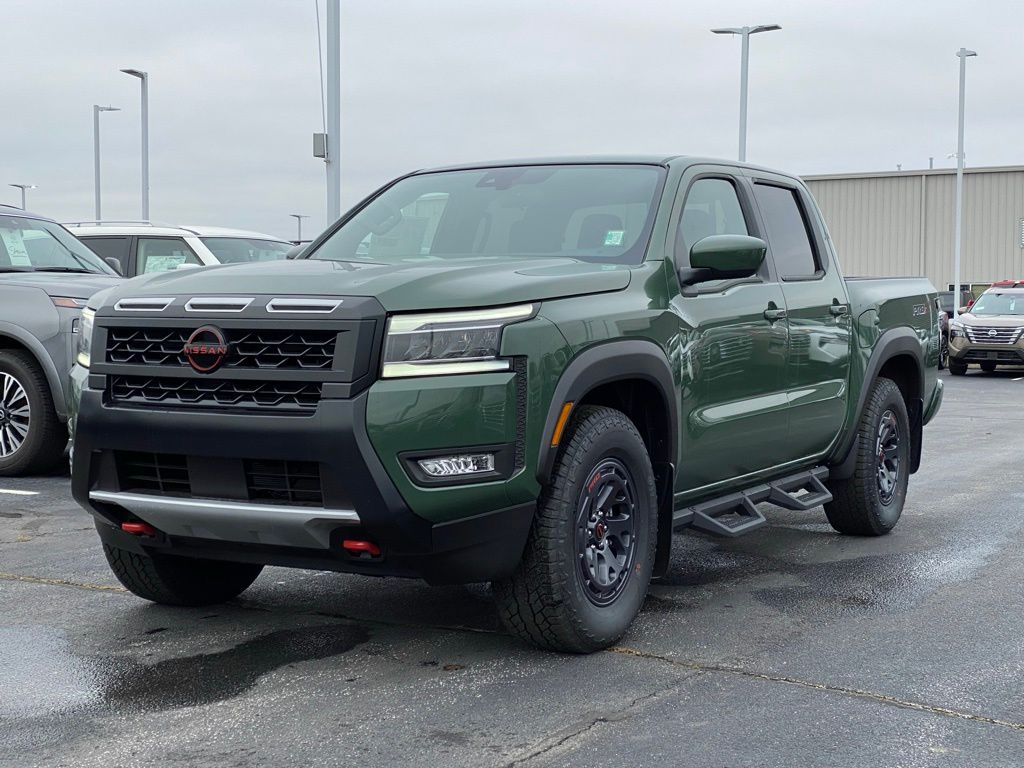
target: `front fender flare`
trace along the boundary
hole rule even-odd
[[[65,419],[67,414],[64,385],[63,379],[50,355],[44,346],[37,338],[20,326],[4,321],[0,321],[0,337],[6,337],[26,348],[29,353],[33,356],[45,375],[50,388],[55,410],[61,419]]]
[[[640,379],[655,385],[665,401],[670,420],[668,462],[674,464],[677,459],[678,433],[678,408],[677,389],[667,357],[662,349],[654,342],[636,339],[627,339],[607,342],[590,347],[578,354],[565,369],[556,386],[548,408],[537,464],[537,480],[544,486],[550,480],[558,450],[550,441],[563,404],[567,402],[576,403],[590,391],[607,383],[631,379]]]

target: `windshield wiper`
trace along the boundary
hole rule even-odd
[[[53,266],[49,267],[38,267],[33,271],[40,272],[54,272],[71,273],[94,274],[98,274],[95,272],[84,268],[76,267],[68,267]]]
[[[0,266],[0,272],[4,273],[13,272],[28,272],[32,270],[24,267],[11,266]]]

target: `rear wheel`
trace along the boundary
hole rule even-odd
[[[31,355],[20,351],[0,351],[0,476],[16,476],[43,472],[54,468],[62,458],[67,439],[67,432],[55,411],[53,399],[45,374]]]
[[[949,358],[948,363],[949,370],[952,375],[961,376],[966,374],[968,366],[969,365],[954,358]]]
[[[879,377],[873,384],[857,432],[853,449],[857,453],[854,475],[850,479],[834,480],[827,483],[834,499],[824,506],[829,523],[840,533],[865,536],[877,536],[889,533],[899,520],[905,500],[909,477],[911,438],[908,414],[901,392],[892,380]]]
[[[200,606],[224,602],[238,596],[253,583],[263,569],[263,565],[199,559],[158,554],[147,555],[124,550],[104,543],[103,547],[106,558],[116,577],[129,591],[142,598],[161,604],[179,606]]]
[[[987,373],[993,373],[997,368],[997,362],[986,361],[979,364],[981,369],[981,370]]]
[[[572,427],[555,466],[554,479],[542,497],[522,561],[512,577],[493,584],[500,617],[511,632],[540,647],[566,652],[587,653],[605,648],[617,641],[633,621],[645,598],[652,573],[658,521],[654,475],[644,442],[631,421],[621,412],[607,407],[581,406],[575,414]]]
[[[940,343],[940,349],[939,362],[938,366],[939,370],[943,370],[948,367],[949,359],[949,351],[948,336],[942,335]]]

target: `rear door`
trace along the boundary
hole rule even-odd
[[[678,334],[672,346],[672,359],[681,380],[681,444],[683,459],[677,473],[677,493],[703,491],[717,483],[750,474],[775,466],[778,444],[786,438],[787,401],[784,379],[787,339],[783,292],[767,258],[759,274],[752,278],[704,283],[681,292],[677,278],[673,281],[678,292],[669,303],[678,323]],[[701,238],[717,234],[746,234],[763,237],[755,211],[749,183],[728,166],[698,166],[688,170],[682,181],[670,231],[676,269],[689,266],[689,249]]]
[[[778,271],[789,319],[789,343],[785,379],[789,409],[788,438],[778,447],[783,459],[793,461],[819,456],[827,451],[842,429],[848,397],[851,335],[851,319],[845,284],[828,246],[824,229],[808,192],[794,180],[772,174],[752,173],[754,194],[775,266]]]

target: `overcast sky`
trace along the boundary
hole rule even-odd
[[[801,0],[692,2],[688,0],[342,0],[342,199],[344,208],[391,177],[411,169],[468,160],[575,153],[656,152],[736,157],[740,44],[738,38],[711,35],[709,27],[778,22],[784,29],[752,37],[748,160],[805,174],[927,167],[929,155],[947,167],[956,142],[957,49],[963,45],[980,53],[968,63],[967,164],[1020,164],[1024,107],[1021,96],[1022,32],[1019,3],[1006,0],[849,1]],[[139,85],[118,69],[131,66],[150,72],[151,213],[153,220],[241,227],[293,238],[293,213],[310,214],[306,234],[325,227],[324,164],[311,156],[311,134],[322,126],[314,0],[2,0],[0,26],[3,114],[0,124],[0,201],[18,204],[19,192],[8,183],[34,183],[28,207],[62,220],[93,217],[92,104],[112,104],[123,111],[102,115],[104,218],[139,218]]]

